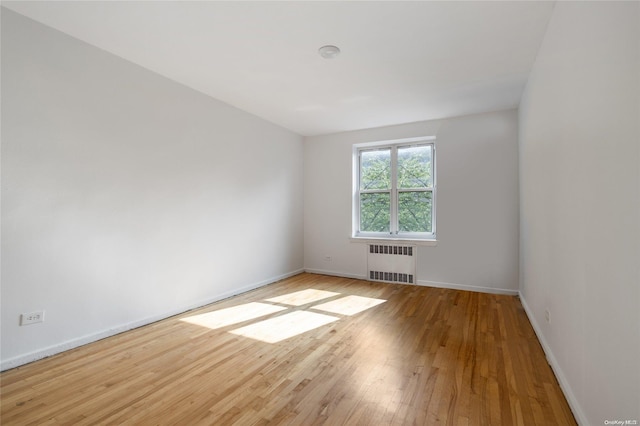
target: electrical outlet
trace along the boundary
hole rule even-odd
[[[324,257],[324,260],[328,262],[332,261],[332,257],[327,255],[327,256]]]
[[[546,310],[545,311],[545,318],[547,323],[550,323],[550,313],[548,309]]]
[[[20,325],[22,326],[37,323],[43,322],[44,320],[44,311],[37,311],[35,312],[21,314],[20,319]]]

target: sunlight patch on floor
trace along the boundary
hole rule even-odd
[[[254,302],[197,315],[192,316],[181,319],[182,321],[197,325],[203,326],[211,329],[215,329],[250,320],[287,309],[288,308],[269,304]]]
[[[336,321],[340,318],[306,311],[296,311],[287,314],[268,319],[234,330],[230,331],[230,333],[247,337],[269,343],[275,343]]]
[[[386,302],[386,300],[352,295],[349,295],[323,304],[312,306],[313,309],[350,316],[366,310],[373,307]]]
[[[308,311],[306,306],[303,310],[295,310],[296,307],[320,302],[307,308],[350,317],[387,301],[385,300],[353,295],[345,295],[335,292],[313,289],[306,289],[263,300],[263,302],[253,302],[182,318],[181,321],[213,329],[221,328],[253,320],[250,324],[228,332],[269,343],[275,343],[339,320],[340,318],[322,313]],[[262,319],[262,317],[279,312],[283,313],[273,318]],[[329,302],[324,300],[337,296],[342,296]]]
[[[314,289],[307,289],[305,290],[299,291],[268,299],[265,300],[269,302],[279,303],[296,306],[299,306],[335,296],[341,294],[333,292]]]

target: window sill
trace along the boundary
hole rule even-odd
[[[435,239],[401,238],[385,237],[355,237],[351,236],[349,240],[353,243],[376,244],[387,242],[404,244],[412,244],[420,246],[436,246],[438,241]]]

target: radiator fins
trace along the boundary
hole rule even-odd
[[[413,246],[402,246],[380,245],[369,245],[369,252],[373,254],[387,254],[396,255],[413,256]]]
[[[417,254],[415,246],[403,245],[370,244],[367,256],[367,263],[368,279],[374,281],[379,281],[397,283],[416,284],[416,260]]]
[[[414,275],[412,274],[392,272],[373,271],[369,271],[369,278],[370,280],[390,282],[414,284]]]

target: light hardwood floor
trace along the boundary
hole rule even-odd
[[[2,373],[1,378],[1,424],[6,425],[87,424],[256,425],[273,424],[320,425],[570,425],[576,423],[517,297],[404,285],[387,284],[309,274],[303,274],[217,303]]]

